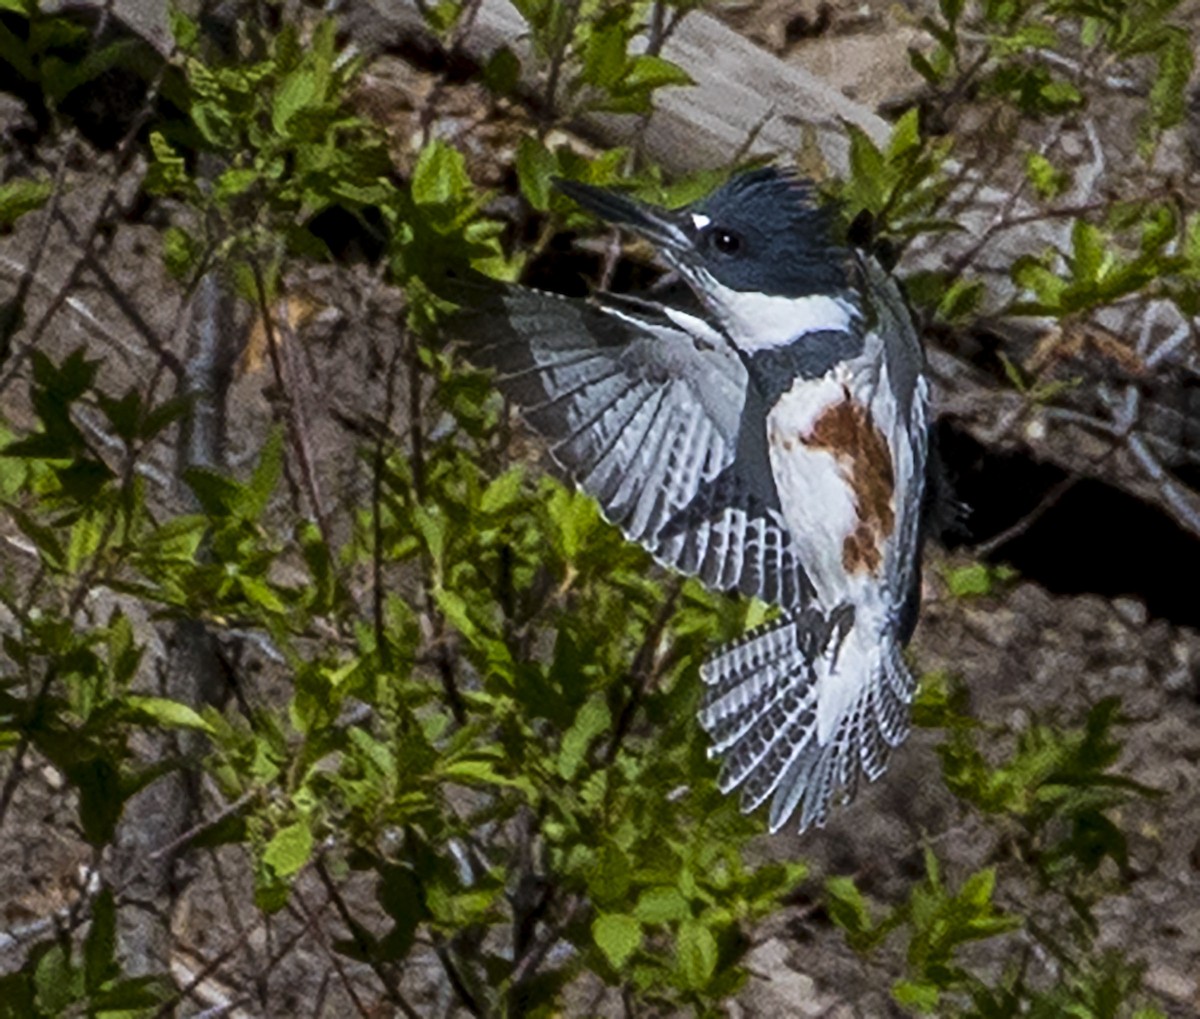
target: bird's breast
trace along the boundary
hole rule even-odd
[[[767,438],[769,455],[785,520],[824,604],[832,606],[848,599],[857,601],[863,581],[875,579],[884,569],[888,543],[896,527],[896,470],[888,439],[877,421],[868,393],[859,392],[852,377],[844,372],[832,372],[817,380],[799,380],[779,399],[767,418]]]

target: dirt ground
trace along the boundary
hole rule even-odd
[[[986,598],[953,598],[941,576],[944,568],[964,560],[934,548],[928,558],[925,608],[912,650],[920,671],[945,670],[963,677],[977,715],[1014,733],[1038,717],[1077,724],[1099,698],[1119,694],[1124,705],[1122,773],[1164,792],[1158,800],[1139,802],[1121,822],[1132,834],[1129,885],[1103,910],[1100,940],[1146,962],[1146,986],[1169,1016],[1200,1016],[1200,633],[1145,608],[1167,588],[1191,583],[1162,562],[1156,590],[1129,589],[1119,598],[1051,594],[1032,579],[1017,579]],[[265,924],[253,908],[248,868],[236,849],[199,856],[178,916],[175,976],[201,987],[189,1015],[232,1004],[232,1015],[259,1016],[259,1000],[271,1001],[270,1015],[344,1016],[354,1007],[332,968],[347,971],[372,1015],[392,1015],[365,968],[334,955],[330,938],[340,935],[332,907],[316,877],[303,880],[289,909]],[[762,840],[763,856],[807,858],[815,875],[854,874],[864,892],[883,904],[896,903],[922,871],[922,846],[934,844],[951,877],[1006,857],[989,829],[963,810],[937,779],[936,733],[918,731],[894,759],[884,780],[862,791],[853,807],[837,811],[825,831]],[[727,1008],[732,1019],[814,1016],[863,1019],[903,1014],[887,993],[900,962],[886,951],[870,962],[858,958],[815,904],[816,880],[754,935],[748,987]],[[768,0],[728,8],[729,22],[788,58],[795,59],[868,105],[878,106],[918,86],[904,52],[916,16],[907,8],[874,2],[857,6]],[[79,895],[91,856],[76,832],[72,799],[54,768],[34,760],[17,794],[0,846],[0,974],[19,964],[28,945],[45,937]],[[352,405],[372,390],[370,352],[387,330],[387,313],[343,332],[366,280],[314,279],[326,313],[310,322],[315,364],[346,363],[345,335],[354,335],[356,375],[340,374],[333,399]],[[107,237],[99,259],[152,327],[168,334],[176,314],[175,291],[161,269],[152,226],[132,222]],[[413,1005],[432,1015],[456,1014],[433,950],[421,949],[403,977]],[[0,243],[0,295],[14,285],[12,266],[28,258],[35,231],[28,223]],[[354,502],[356,481],[344,467],[344,434],[329,432],[325,469],[348,505]],[[47,339],[48,348],[62,350],[97,337],[86,317],[67,311]],[[269,417],[263,376],[248,372],[238,384],[238,401],[247,423]],[[89,166],[71,167],[71,214],[85,223],[97,183]],[[100,286],[85,282],[73,292],[103,322],[120,322],[122,313]],[[73,242],[57,230],[50,243],[64,257],[48,259],[43,303],[57,286]],[[578,988],[575,1015],[611,1014],[617,1003]],[[0,520],[0,563],[22,560],[9,522]],[[107,366],[117,380],[139,372],[135,355]],[[0,134],[23,114],[0,105]],[[368,915],[371,895],[349,896]]]

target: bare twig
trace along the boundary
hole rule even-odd
[[[369,944],[361,943],[359,922],[355,921],[323,859],[319,857],[314,862],[315,870],[336,910],[344,923],[351,938],[358,942],[361,954],[380,982],[389,1001],[402,1011],[408,1019],[420,1019],[419,1015],[405,999],[399,988],[398,982],[389,968],[376,958]]]
[[[286,344],[281,344],[276,329],[288,329],[286,313],[277,320],[271,311],[261,267],[256,259],[252,261],[256,292],[274,378],[285,408],[288,435],[299,469],[308,502],[325,544],[332,549],[332,531],[320,490],[312,455],[306,416],[299,404],[296,372],[287,370],[292,363],[291,355],[283,351],[282,346],[295,347],[295,338],[288,334]],[[283,362],[288,357],[288,366]]]
[[[1045,494],[1036,507],[1012,525],[994,536],[985,542],[974,547],[973,552],[980,557],[987,557],[998,549],[1027,531],[1048,511],[1054,506],[1081,480],[1078,475],[1070,474],[1055,485]]]
[[[319,928],[319,934],[317,941],[328,958],[343,987],[359,1015],[363,1019],[371,1019],[373,1013],[361,999],[352,979],[346,971],[343,961],[327,942],[323,929]],[[299,889],[293,889],[292,902],[289,902],[289,911],[299,910],[311,925],[315,925],[317,915],[308,904]]]
[[[675,575],[670,581],[665,598],[656,617],[647,631],[630,667],[628,676],[631,687],[630,695],[621,710],[602,758],[606,766],[612,763],[630,727],[647,690],[657,675],[658,670],[653,667],[653,661],[658,649],[663,633],[673,614],[685,579],[680,575]]]
[[[260,790],[250,790],[234,801],[226,805],[216,814],[203,820],[170,842],[149,854],[149,859],[155,860],[176,855],[181,850],[185,848],[198,838],[213,830],[228,818],[237,814],[247,805],[262,794]]]

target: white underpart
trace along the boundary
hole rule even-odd
[[[781,297],[753,291],[740,291],[724,286],[711,277],[706,279],[699,291],[721,322],[734,344],[747,353],[786,345],[808,333],[820,331],[846,331],[857,314],[848,302],[836,297],[817,294],[799,297]]]
[[[842,467],[832,451],[805,446],[800,437],[810,435],[821,414],[844,399],[849,374],[836,369],[819,379],[797,381],[768,414],[769,455],[785,521],[822,605],[831,609],[859,593],[851,589],[852,579],[841,564],[844,539],[855,530],[858,519],[856,500]],[[792,448],[786,449],[775,437],[786,437]]]
[[[849,397],[870,410],[872,421],[885,438],[890,451],[898,491],[907,491],[913,470],[912,453],[891,389],[877,337],[870,336],[862,355],[813,380],[798,380],[779,400],[768,416],[768,436],[790,439],[790,450],[778,441],[769,441],[769,455],[785,522],[822,606],[827,612],[849,602],[855,609],[854,625],[828,668],[818,669],[817,740],[826,745],[867,684],[874,682],[881,647],[896,638],[886,633],[895,626],[894,607],[903,601],[895,556],[908,543],[898,538],[916,525],[893,500],[896,530],[886,541],[879,571],[861,570],[848,574],[843,563],[844,542],[860,521],[856,499],[843,465],[832,452],[805,445],[799,437],[809,435],[822,413]]]

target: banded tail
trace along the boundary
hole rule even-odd
[[[814,610],[778,619],[719,651],[702,666],[701,675],[707,687],[699,720],[714,742],[708,753],[723,759],[718,785],[724,793],[742,785],[742,810],[749,813],[773,795],[769,817],[770,832],[777,831],[799,810],[801,832],[823,824],[836,793],[846,802],[854,797],[860,774],[872,782],[884,772],[890,751],[908,736],[915,681],[902,657],[900,644],[891,632],[875,633],[861,620],[836,640],[836,627]]]

